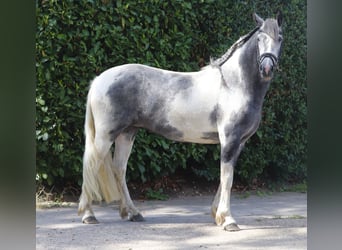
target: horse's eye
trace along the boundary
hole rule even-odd
[[[280,36],[279,35],[278,41],[281,42],[282,42],[283,38]]]

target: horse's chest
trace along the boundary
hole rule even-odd
[[[222,112],[220,122],[221,126],[225,126],[239,130],[241,134],[250,134],[254,133],[257,128],[259,124],[261,115],[258,106],[254,105],[253,101],[246,95],[242,92],[236,92],[225,96],[226,98],[220,100],[220,105],[222,108]]]

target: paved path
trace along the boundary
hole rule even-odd
[[[242,230],[238,232],[227,232],[214,224],[210,214],[212,196],[183,197],[164,201],[134,201],[147,221],[140,223],[131,222],[120,219],[117,205],[99,206],[94,206],[94,211],[101,224],[93,225],[85,225],[80,222],[81,218],[77,216],[77,203],[67,208],[36,209],[36,249],[112,249],[135,250],[198,249],[232,249],[236,250],[245,249],[272,249],[283,250],[307,249],[307,195],[302,193],[276,193],[260,197],[253,195],[247,198],[239,198],[239,196],[232,196],[232,212]]]

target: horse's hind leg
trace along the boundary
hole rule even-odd
[[[107,202],[120,199],[114,175],[111,169],[112,163],[112,158],[110,150],[112,142],[108,140],[106,134],[102,135],[98,132],[94,141],[90,140],[86,143],[85,153],[83,159],[83,177],[82,194],[81,194],[78,212],[80,214],[84,213],[81,221],[86,224],[94,224],[98,223],[91,206],[93,200],[98,200],[100,201],[104,198]]]
[[[91,205],[92,204],[88,203],[85,210],[84,214],[82,218],[82,223],[87,224],[98,224],[99,222],[96,218],[93,211],[91,207]]]
[[[113,165],[113,170],[117,179],[118,189],[121,194],[120,215],[123,219],[124,218],[128,217],[129,220],[134,221],[143,221],[144,219],[137,209],[134,205],[129,193],[126,182],[126,178],[127,163],[134,141],[137,130],[138,129],[132,128],[120,134],[115,140],[115,147]]]

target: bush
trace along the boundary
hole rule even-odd
[[[84,146],[83,128],[86,98],[89,82],[98,74],[110,67],[126,63],[140,63],[177,71],[196,71],[213,56],[218,57],[225,52],[234,41],[254,27],[251,15],[255,10],[262,17],[274,16],[277,9],[282,9],[284,16],[284,46],[279,70],[266,97],[262,123],[256,135],[251,138],[241,156],[236,167],[236,179],[248,183],[255,178],[279,181],[302,180],[306,178],[306,53],[306,2],[293,0],[289,1],[230,1],[220,0],[162,1],[158,0],[98,1],[83,0],[71,1],[41,0],[37,4],[36,67],[37,82],[36,99],[37,181],[50,185],[82,184],[82,158]],[[177,169],[188,168],[196,175],[213,181],[219,177],[219,147],[200,145],[175,143],[141,130],[138,134],[129,163],[128,178],[132,180],[146,181],[173,174]]]

